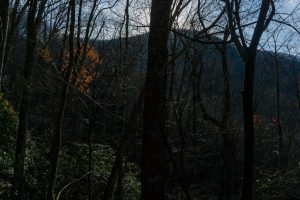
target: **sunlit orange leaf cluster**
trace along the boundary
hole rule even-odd
[[[52,61],[53,61],[53,57],[52,54],[48,48],[43,48],[42,50],[41,48],[40,54],[41,58],[46,62],[48,63]]]
[[[260,115],[256,114],[253,116],[253,121],[254,125],[258,125],[262,120]]]
[[[101,55],[92,47],[88,44],[85,48],[83,44],[81,44],[81,46],[79,50],[79,56],[78,54],[78,50],[76,49],[74,50],[74,54],[76,59],[75,61],[75,65],[73,69],[73,73],[71,77],[71,83],[75,86],[82,92],[87,92],[88,87],[92,82],[94,79],[96,71],[96,66],[101,63],[103,59]],[[53,57],[49,49],[47,48],[46,48],[42,50],[40,54],[44,61],[49,62],[53,61]],[[66,71],[68,65],[70,53],[66,50],[63,54],[63,62],[61,68],[62,71]]]
[[[75,72],[72,77],[72,79],[75,79],[75,85],[80,91],[85,92],[87,91],[88,87],[92,82],[94,79],[96,71],[96,66],[102,62],[102,57],[94,48],[89,45],[87,45],[85,49],[83,45],[80,47],[79,54],[79,65],[81,66],[76,66]]]

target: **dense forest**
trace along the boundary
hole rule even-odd
[[[300,0],[0,0],[0,200],[157,200],[300,200],[300,4]]]

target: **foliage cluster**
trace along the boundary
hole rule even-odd
[[[12,173],[14,157],[15,142],[15,138],[16,134],[18,121],[17,114],[14,110],[10,102],[5,99],[3,94],[0,93],[0,149],[0,198],[6,192],[10,185],[10,180]]]

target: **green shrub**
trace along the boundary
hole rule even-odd
[[[61,200],[68,199],[78,200],[87,199],[88,193],[88,176],[84,176],[88,173],[88,145],[76,143],[69,143],[62,146],[59,159],[57,175],[56,188],[55,187],[56,194],[65,186],[75,180],[83,176],[85,177],[72,184],[63,191],[61,195]],[[44,149],[41,144],[41,143],[34,139],[30,139],[28,144],[27,151],[25,171],[26,181],[26,197],[31,200],[40,200],[45,199],[46,194],[48,162],[46,159]],[[111,171],[115,156],[115,152],[110,146],[98,144],[93,144],[92,147],[93,151],[92,162],[93,173],[91,174],[92,190],[93,199],[101,199],[103,195],[105,185]],[[135,163],[127,162],[123,184],[123,200],[130,200],[139,199],[140,193],[140,184],[138,176],[138,167]]]
[[[18,120],[17,115],[12,106],[5,98],[4,100],[3,94],[0,93],[0,127],[1,139],[9,139],[9,141],[13,141],[15,136],[16,130],[17,130]]]
[[[80,177],[88,172],[88,145],[84,144],[74,143],[62,148],[60,160],[58,170],[57,189],[59,190],[68,183],[75,179]],[[96,144],[92,145],[93,152],[92,161],[92,171],[93,171],[91,179],[93,184],[92,188],[93,195],[95,199],[101,199],[103,194],[104,189],[111,171],[115,156],[114,150],[110,147],[106,145]],[[136,199],[139,195],[140,182],[138,176],[138,168],[136,164],[128,162],[126,166],[126,172],[124,177],[123,186],[123,200],[131,199],[130,200]],[[87,177],[75,183],[67,189],[64,193],[64,195],[68,194],[71,199],[87,199],[87,185],[88,187]]]
[[[7,192],[10,185],[10,179],[13,172],[14,151],[15,147],[15,138],[18,124],[18,120],[17,115],[12,106],[5,98],[4,100],[3,94],[0,93],[0,198],[2,198]]]

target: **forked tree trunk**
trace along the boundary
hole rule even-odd
[[[241,200],[252,200],[254,196],[254,182],[255,176],[254,172],[255,160],[254,161],[255,153],[255,133],[253,119],[253,95],[254,81],[255,63],[257,51],[258,46],[262,35],[270,23],[275,13],[275,7],[274,0],[261,0],[261,5],[259,11],[258,17],[253,33],[249,46],[247,45],[249,42],[245,40],[243,34],[243,29],[241,26],[242,22],[241,22],[239,6],[240,6],[240,1],[236,0],[225,0],[228,16],[229,25],[231,33],[231,37],[245,64],[243,96],[244,139],[244,159],[242,189]],[[271,7],[271,12],[268,11]],[[238,35],[237,30],[240,30]]]
[[[71,13],[70,23],[69,46],[69,56],[67,72],[65,77],[63,86],[61,91],[61,95],[58,114],[54,132],[52,144],[50,152],[50,160],[48,176],[47,199],[48,200],[54,200],[55,198],[54,190],[56,178],[57,168],[61,144],[62,130],[63,120],[65,111],[68,92],[69,87],[68,85],[70,81],[71,76],[74,65],[74,43],[75,21],[75,6],[76,8],[75,0],[70,0],[69,7],[70,5]]]

